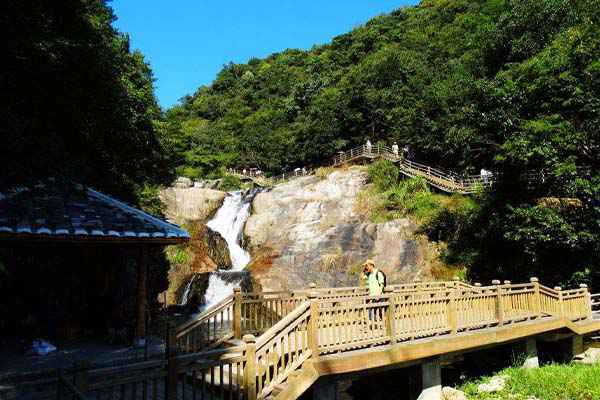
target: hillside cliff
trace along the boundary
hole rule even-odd
[[[311,176],[294,180],[257,195],[253,203],[252,214],[246,224],[245,231],[246,244],[254,258],[249,268],[255,283],[264,289],[277,290],[307,287],[311,281],[320,286],[350,286],[358,284],[360,265],[367,258],[372,258],[386,274],[389,282],[400,282],[431,275],[430,246],[426,240],[415,236],[416,226],[407,219],[399,219],[383,223],[374,223],[364,220],[357,211],[358,194],[365,188],[367,175],[363,167],[352,167],[333,171],[323,178]]]

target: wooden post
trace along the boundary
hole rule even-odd
[[[175,329],[170,322],[167,328],[167,346],[166,350],[167,362],[167,372],[165,390],[165,398],[168,400],[176,400],[177,398],[178,369],[177,362],[176,335]]]
[[[458,323],[456,303],[457,289],[455,288],[450,291],[449,295],[448,308],[448,321],[450,330],[450,334],[455,335],[458,329]]]
[[[144,246],[140,247],[137,262],[137,282],[136,305],[136,322],[134,336],[134,343],[136,346],[141,344],[142,341],[146,334],[146,328],[145,321],[146,323],[147,300],[147,278],[148,274],[147,257],[147,250]]]
[[[388,299],[388,307],[386,313],[386,333],[390,340],[390,344],[396,344],[395,336],[396,338],[395,315],[397,301],[397,297],[392,290]]]
[[[62,378],[63,380],[62,374],[62,370],[60,366],[56,369],[57,375],[57,381],[56,400],[62,400],[63,385]]]
[[[585,290],[585,295],[584,303],[585,311],[585,319],[592,319],[592,310],[591,297],[591,293],[590,293],[587,285],[585,284],[580,284],[580,288]]]
[[[256,336],[249,334],[243,335],[243,340],[245,344],[245,351],[246,367],[244,370],[244,386],[246,389],[246,400],[257,400],[256,378],[257,374],[256,365]]]
[[[530,280],[533,286],[533,311],[535,314],[535,318],[541,318],[541,299],[539,283],[538,278],[534,277],[530,278]]]
[[[82,394],[86,393],[88,386],[88,370],[90,366],[87,361],[79,361],[75,363],[75,383],[74,381],[75,386]]]
[[[310,315],[308,323],[307,330],[308,345],[314,359],[319,357],[318,331],[319,309],[319,305],[315,293],[309,293],[310,307]]]
[[[234,288],[234,295],[233,316],[234,320],[233,321],[233,326],[234,336],[237,340],[242,338],[242,295],[241,290],[238,286],[238,288]]]
[[[504,323],[504,311],[502,295],[503,295],[503,291],[500,280],[493,280],[492,283],[496,288],[497,295],[496,308],[496,314],[498,322],[498,326],[502,326]]]
[[[460,282],[460,278],[455,276],[455,277],[452,278],[453,283],[453,287],[456,288],[458,288]]]
[[[564,311],[563,296],[561,287],[555,285],[554,290],[558,292],[558,302],[559,300],[558,314],[559,318],[565,318]]]

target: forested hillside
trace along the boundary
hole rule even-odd
[[[337,152],[370,139],[411,145],[418,160],[460,172],[477,172],[482,167],[495,171],[500,178],[493,193],[479,196],[476,208],[442,215],[428,227],[429,236],[449,242],[447,261],[467,265],[473,278],[512,277],[517,281],[536,274],[558,284],[597,280],[600,267],[600,212],[599,197],[600,133],[600,0],[427,0],[415,7],[405,8],[378,17],[323,46],[306,51],[287,50],[264,59],[252,59],[246,64],[228,64],[210,86],[202,87],[167,112],[161,128],[167,133],[170,161],[180,173],[191,177],[218,175],[227,167],[257,167],[272,173],[303,165],[321,165]],[[543,178],[528,179],[523,175],[531,171],[543,173]]]
[[[0,176],[0,189],[45,180],[50,177],[78,181],[135,203],[146,185],[154,184],[168,177],[167,166],[155,127],[160,111],[154,96],[152,72],[140,52],[130,50],[129,38],[111,26],[115,16],[105,0],[56,1],[52,0],[7,0],[0,5],[0,21],[5,32],[3,62],[0,72],[0,87],[1,91],[0,154],[2,169]]]

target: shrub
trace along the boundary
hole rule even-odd
[[[387,191],[397,184],[400,174],[399,170],[393,162],[386,160],[381,160],[371,164],[368,168],[368,173],[369,179],[378,191]]]
[[[197,168],[186,166],[187,167],[183,167],[177,168],[177,175],[180,176],[186,177],[191,179],[194,180],[199,178],[201,174],[201,170]]]
[[[385,200],[384,196],[380,194],[373,190],[367,189],[358,193],[356,202],[354,207],[357,214],[366,219],[373,220],[378,219],[377,216],[380,216],[385,210]]]
[[[218,186],[218,189],[222,191],[230,191],[239,190],[242,186],[242,180],[237,177],[229,175],[225,175],[221,180]]]

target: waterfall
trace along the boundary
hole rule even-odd
[[[245,223],[250,213],[251,201],[253,197],[253,192],[246,196],[241,192],[232,192],[225,200],[213,219],[208,222],[207,226],[214,231],[218,232],[224,238],[227,243],[232,263],[232,267],[231,271],[240,271],[247,265],[250,260],[250,255],[241,247],[240,243]]]
[[[205,301],[203,308],[207,308],[217,303],[232,293],[234,288],[239,286],[243,275],[239,273],[246,267],[250,260],[250,254],[241,247],[244,226],[250,214],[251,203],[258,190],[254,189],[248,192],[237,191],[230,193],[224,200],[222,205],[214,216],[207,224],[210,229],[220,234],[227,244],[232,264],[231,270],[219,270],[210,274],[207,289],[204,297]],[[188,290],[193,283],[193,278],[186,287],[180,305],[186,305]]]
[[[179,305],[183,305],[182,306],[187,304],[190,291],[192,287],[193,283],[195,279],[195,276],[193,276],[187,283],[181,298]]]

